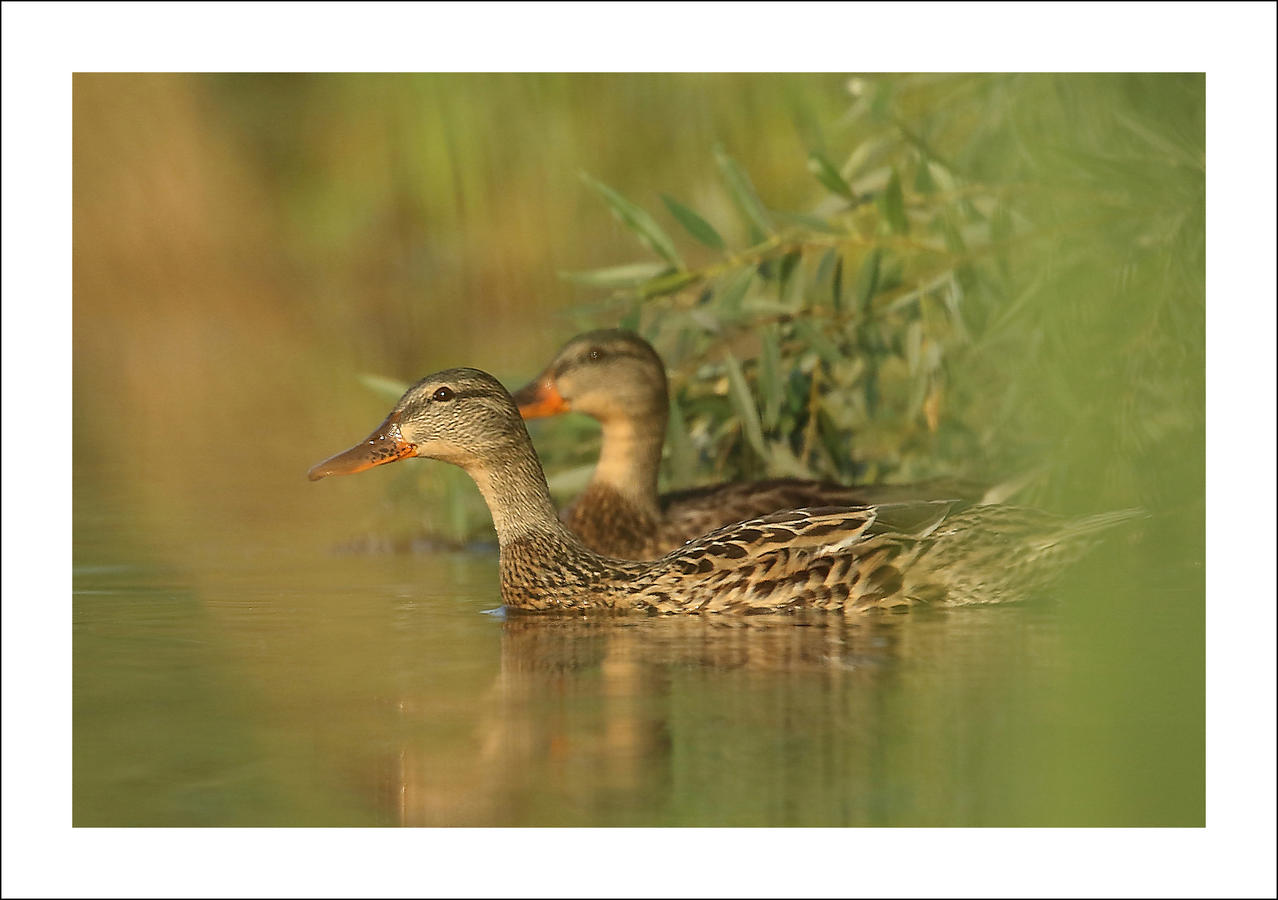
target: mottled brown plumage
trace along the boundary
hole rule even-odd
[[[624,561],[590,551],[557,517],[542,472],[515,404],[500,384],[488,374],[475,369],[452,369],[427,377],[409,389],[380,427],[365,441],[311,469],[310,479],[353,472],[409,456],[437,458],[459,465],[473,478],[490,508],[499,540],[502,601],[509,607],[531,610],[600,611],[671,613],[739,613],[832,610],[848,612],[921,603],[956,605],[1013,600],[1038,587],[1083,549],[1085,537],[1133,514],[1118,513],[1070,522],[1030,510],[989,505],[956,512],[952,502],[894,504],[877,508],[849,506],[786,510],[724,526],[652,561]]]
[[[569,341],[536,379],[513,395],[526,419],[576,410],[597,419],[603,428],[600,460],[585,491],[560,513],[563,520],[592,550],[625,559],[652,559],[716,527],[771,512],[810,506],[862,505],[932,499],[975,500],[985,489],[973,484],[941,479],[913,485],[844,485],[832,482],[793,478],[719,484],[659,495],[657,480],[668,415],[668,388],[663,362],[650,344],[638,335],[618,329],[585,333]]]

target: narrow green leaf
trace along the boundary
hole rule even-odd
[[[779,284],[779,290],[783,293],[786,285],[795,271],[802,257],[801,251],[794,251],[784,255],[779,262],[777,275]]]
[[[905,357],[910,375],[914,377],[918,373],[923,335],[923,323],[917,319],[909,323],[906,334],[905,347]]]
[[[856,385],[860,379],[867,371],[868,365],[864,356],[856,356],[851,358],[846,367],[841,370],[841,380],[844,385]]]
[[[855,193],[825,156],[818,151],[812,151],[809,155],[807,164],[808,168],[824,186],[834,193],[842,196],[849,200],[854,199]]]
[[[947,271],[928,281],[915,286],[910,290],[893,298],[885,307],[884,312],[895,312],[917,303],[921,305],[921,301],[934,292],[944,289],[954,274],[954,270]],[[899,262],[894,262],[884,267],[881,277],[881,284],[885,292],[890,291],[903,281]]]
[[[677,269],[684,269],[685,265],[679,256],[672,240],[647,212],[608,186],[582,172],[582,179],[604,197],[611,207],[615,216],[636,234],[643,243]]]
[[[899,174],[894,166],[889,183],[880,194],[878,200],[879,208],[892,233],[904,235],[909,232],[909,223],[905,213],[904,200]]]
[[[890,151],[894,149],[900,141],[894,133],[870,138],[858,145],[843,166],[842,172],[846,177],[846,181],[853,181],[868,171],[872,165],[876,164]]]
[[[743,304],[744,316],[754,315],[759,316],[774,316],[780,320],[787,321],[795,315],[796,311],[793,305],[756,294],[749,298],[748,303]]]
[[[727,312],[738,313],[741,308],[742,301],[753,281],[755,271],[754,267],[748,267],[734,273],[720,288],[718,305]]]
[[[877,291],[882,250],[876,248],[869,253],[863,261],[858,272],[855,289],[856,301],[859,309],[863,310],[868,307],[869,302]]]
[[[771,325],[764,328],[761,334],[762,348],[760,359],[759,382],[764,401],[762,420],[767,429],[774,429],[777,425],[780,416],[784,385],[780,375],[780,340],[777,326]]]
[[[696,456],[684,414],[676,393],[672,392],[669,398],[669,419],[666,444],[669,466],[674,481],[678,484],[685,484],[691,481],[695,473]]]
[[[834,276],[832,280],[832,295],[833,305],[836,310],[841,310],[843,306],[843,274],[844,262],[843,255],[839,254],[835,268]]]
[[[773,234],[773,228],[765,207],[758,197],[747,174],[720,146],[715,146],[714,155],[722,176],[736,204],[752,227],[763,236]]]
[[[792,366],[785,381],[784,401],[782,405],[783,413],[792,420],[796,420],[800,414],[806,412],[811,386],[811,376],[806,374],[797,366]]]
[[[815,476],[810,468],[802,463],[784,443],[769,443],[769,468],[779,475],[807,479],[811,479]]]
[[[909,394],[909,399],[906,406],[905,421],[915,420],[921,413],[929,386],[927,378],[916,378],[910,387]]]
[[[773,214],[784,222],[801,226],[818,233],[832,235],[845,235],[845,231],[831,224],[817,216],[805,213],[776,211]]]
[[[997,249],[995,258],[1000,272],[1006,277],[1009,272],[1009,259],[1006,246],[1002,246],[1010,239],[1013,233],[1013,225],[1012,220],[1005,205],[999,202],[992,214],[990,225],[990,241]]]
[[[963,300],[963,291],[961,279],[953,276],[949,281],[949,289],[944,292],[945,305],[950,317],[950,322],[960,342],[968,342],[971,338],[962,314]]]
[[[830,277],[834,267],[838,254],[836,250],[831,248],[824,253],[819,261],[815,278],[815,287],[824,284]]]
[[[635,263],[611,267],[574,272],[559,272],[561,277],[578,283],[600,287],[616,287],[633,286],[668,272],[670,267],[662,263]]]
[[[724,320],[719,310],[707,307],[698,307],[688,311],[687,315],[690,321],[710,334],[721,335],[724,330]]]
[[[632,303],[627,311],[620,320],[619,325],[620,328],[631,331],[638,331],[640,322],[641,310],[640,304],[636,303]]]
[[[880,263],[877,288],[879,292],[889,291],[903,284],[904,264],[901,258],[893,254],[888,254],[884,260]]]
[[[758,410],[750,391],[740,364],[730,352],[725,354],[725,360],[729,382],[729,396],[734,409],[741,422],[741,426],[748,441],[759,457],[766,462],[768,458],[768,453],[763,439],[762,428]]]
[[[845,360],[844,355],[835,342],[813,320],[806,318],[800,318],[795,320],[796,331],[813,350],[831,367],[837,366]]]
[[[673,293],[698,280],[701,276],[695,273],[683,271],[665,274],[640,285],[638,289],[640,294],[645,298],[650,298]]]
[[[668,210],[691,235],[703,244],[714,249],[722,251],[726,246],[724,240],[714,228],[703,218],[695,212],[668,195],[662,194],[662,199]]]
[[[923,371],[927,374],[932,374],[940,367],[944,352],[942,344],[938,341],[933,340],[928,342],[922,352],[921,365]]]
[[[927,157],[922,157],[919,161],[914,184],[914,188],[917,193],[924,194],[929,194],[934,193],[937,189],[936,183],[932,177],[930,170],[930,165]]]
[[[874,119],[886,120],[892,118],[893,102],[893,87],[889,82],[883,81],[876,84],[871,102],[870,114]]]
[[[960,197],[958,203],[958,207],[969,222],[986,222],[986,217],[968,197]]]
[[[949,211],[944,211],[937,218],[936,223],[944,239],[947,249],[953,254],[962,254],[966,252],[967,246],[959,230],[956,226]]]
[[[840,430],[830,417],[827,411],[822,408],[817,411],[817,430],[822,449],[827,453],[832,461],[843,460],[848,457],[848,436]]]
[[[359,382],[367,388],[392,400],[397,400],[404,394],[408,387],[409,383],[379,375],[366,373],[358,376]]]

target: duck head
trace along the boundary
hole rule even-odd
[[[632,332],[612,329],[587,332],[567,342],[540,375],[514,394],[513,398],[525,420],[573,411],[581,412],[604,423],[620,419],[657,419],[664,423],[667,411],[667,381],[663,362],[648,342]]]
[[[409,457],[424,457],[442,460],[469,470],[493,463],[509,452],[528,446],[528,437],[517,410],[505,388],[492,376],[478,369],[459,368],[442,371],[422,379],[408,389],[382,423],[364,441],[311,467],[307,475],[313,482],[329,475],[350,474]]]

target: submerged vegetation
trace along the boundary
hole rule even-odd
[[[609,266],[561,273],[590,293],[561,331],[622,325],[646,336],[663,356],[671,377],[671,414],[663,476],[668,487],[777,475],[825,477],[850,482],[906,481],[945,474],[994,481],[1035,473],[1017,499],[1070,514],[1139,504],[1169,513],[1201,513],[1204,412],[1204,80],[1199,75],[928,75],[849,78],[847,109],[833,122],[804,129],[809,152],[794,161],[793,179],[806,185],[812,199],[799,209],[778,209],[726,146],[707,147],[716,181],[700,190],[716,207],[714,216],[687,199],[661,193],[660,207],[647,208],[608,185],[608,172],[582,172],[583,191],[596,195],[639,243],[634,257]],[[461,474],[429,480],[430,501],[407,487],[425,482],[415,470],[394,484],[399,501],[428,509],[428,529],[460,538],[483,532],[488,516]],[[597,453],[594,424],[572,416],[532,428],[553,488],[566,498],[583,483]],[[1180,537],[1201,548],[1201,526]]]

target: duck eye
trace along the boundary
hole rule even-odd
[[[453,399],[455,393],[448,387],[439,387],[432,395],[432,400],[441,402]]]
[[[596,360],[600,359],[602,355],[602,351],[598,348],[591,348],[588,355],[591,360]]]

